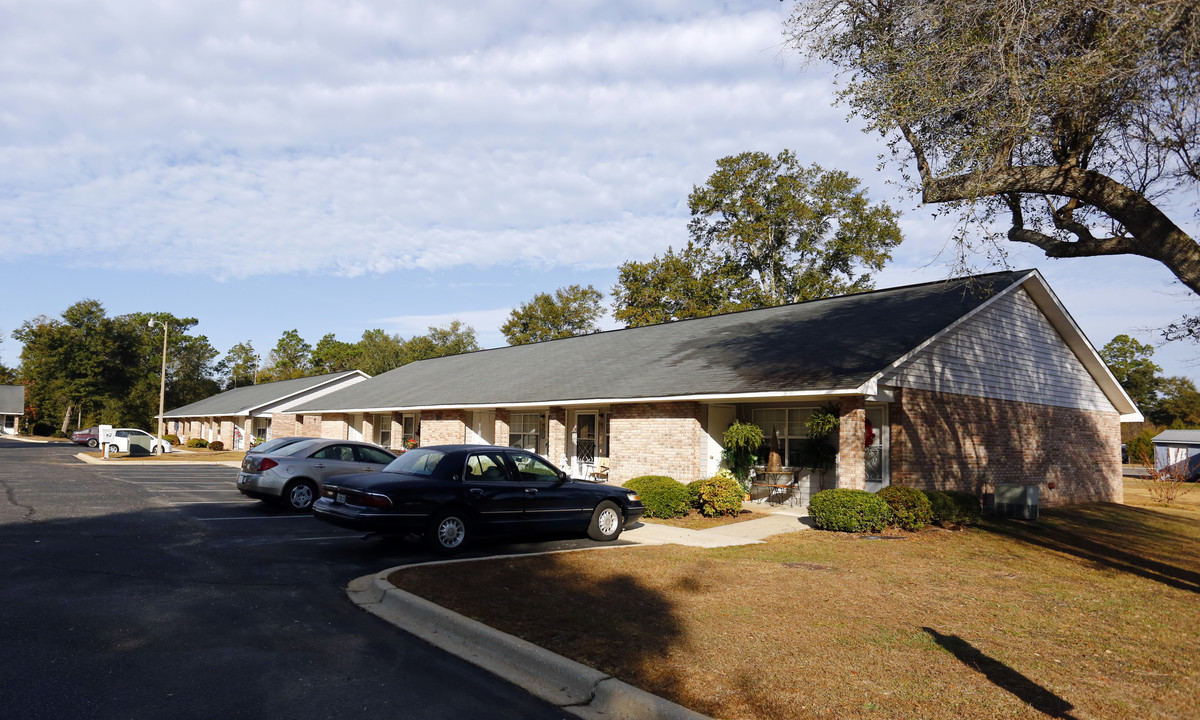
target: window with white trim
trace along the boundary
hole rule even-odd
[[[518,448],[533,452],[539,452],[541,416],[536,413],[511,414],[509,425],[510,429],[508,446]]]

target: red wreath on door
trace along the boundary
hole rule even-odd
[[[865,437],[864,448],[868,448],[872,446],[876,436],[872,422],[868,418],[865,421]]]

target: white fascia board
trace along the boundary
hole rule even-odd
[[[334,378],[302,390],[253,406],[241,409],[238,414],[243,414],[251,416],[261,413],[268,408],[271,408],[271,412],[279,412],[280,408],[271,407],[277,405],[284,405],[290,401],[294,401],[302,396],[336,383],[349,379],[355,374],[361,377],[353,383],[349,383],[346,387],[371,378],[364,371],[355,370],[351,373],[338,378]]]
[[[568,400],[549,400],[530,402],[493,402],[469,404],[452,404],[409,406],[336,408],[296,410],[296,414],[412,412],[420,411],[492,409],[501,408],[508,409],[558,407],[582,407],[600,405],[652,403],[657,402],[748,402],[777,400],[796,400],[858,395],[862,394],[858,388],[813,391],[778,391],[755,393],[641,397],[572,399]]]

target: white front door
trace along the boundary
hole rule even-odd
[[[594,465],[597,454],[597,444],[598,414],[594,412],[576,414],[576,423],[573,434],[574,448],[573,469],[581,472],[586,466]]]
[[[357,441],[363,440],[362,427],[362,422],[363,416],[360,414],[351,414],[347,416],[347,439]]]
[[[734,406],[716,405],[710,405],[709,410],[706,447],[706,477],[714,477],[723,465],[723,435],[735,419],[735,410]]]

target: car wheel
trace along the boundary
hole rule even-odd
[[[93,438],[87,440],[86,445],[90,448],[94,448],[98,447],[99,443],[97,439]]]
[[[607,500],[600,503],[595,510],[588,528],[588,535],[591,539],[599,541],[613,541],[620,535],[623,528],[623,517],[619,506],[612,502]]]
[[[108,448],[109,454],[114,454],[119,452],[119,447],[115,444],[109,444]]]
[[[317,492],[316,485],[309,481],[298,481],[287,486],[282,497],[283,504],[287,509],[298,512],[305,512],[310,510],[316,498]]]
[[[427,547],[435,553],[444,554],[456,552],[465,548],[471,537],[471,530],[469,522],[461,511],[455,510],[447,510],[439,513],[431,520],[424,537]]]

